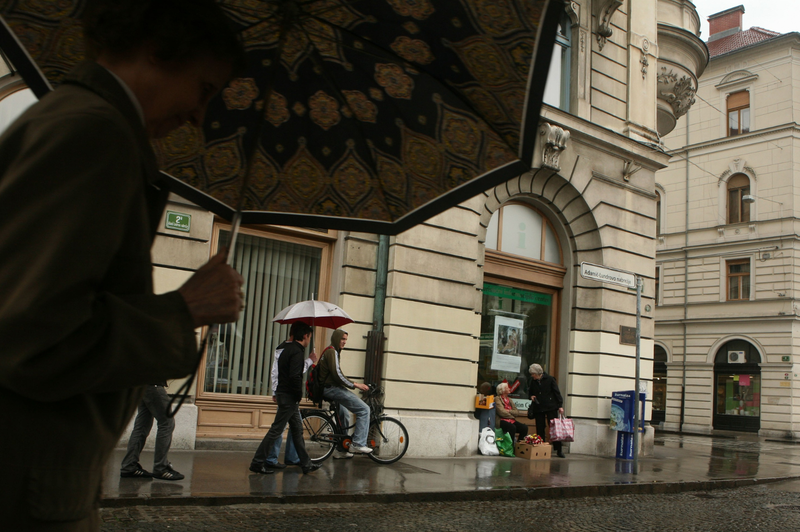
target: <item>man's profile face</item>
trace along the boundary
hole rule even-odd
[[[308,346],[311,340],[312,334],[313,333],[306,333],[308,334],[304,335],[302,341],[298,342],[299,343],[304,347]]]
[[[348,338],[348,334],[344,334],[341,339],[339,343],[339,348],[340,352],[345,346]]]

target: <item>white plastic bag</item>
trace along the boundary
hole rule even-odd
[[[482,455],[491,456],[497,456],[500,454],[495,441],[495,432],[491,427],[486,427],[479,433],[479,443],[478,445],[479,451]]]

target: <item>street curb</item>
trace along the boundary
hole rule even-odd
[[[334,493],[319,495],[255,495],[168,497],[125,497],[100,499],[100,508],[119,508],[139,506],[205,506],[209,507],[251,504],[329,504],[378,503],[461,502],[503,500],[526,500],[654,494],[671,494],[694,491],[706,491],[746,487],[789,480],[800,479],[798,476],[749,479],[731,479],[664,483],[660,482],[577,486],[554,486],[530,488],[499,488],[483,490],[445,492],[391,493],[384,494],[370,493]]]

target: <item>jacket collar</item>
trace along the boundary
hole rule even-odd
[[[103,67],[92,61],[81,62],[65,79],[63,83],[78,85],[94,92],[104,99],[120,112],[132,130],[139,146],[147,182],[157,188],[162,188],[161,178],[155,156],[138,110],[127,90],[113,74]]]

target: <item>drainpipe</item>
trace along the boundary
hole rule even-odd
[[[386,294],[388,274],[389,236],[385,235],[379,235],[376,262],[376,276],[373,315],[373,329],[368,333],[365,360],[364,377],[365,383],[380,385],[382,378],[384,340],[383,332]]]
[[[687,148],[685,152],[685,222],[684,255],[684,286],[683,319],[683,345],[682,368],[681,405],[679,428],[679,432],[682,432],[685,419],[686,387],[686,365],[688,338],[688,278],[689,214],[690,152],[688,148],[690,142],[689,111],[686,112],[686,144]]]

